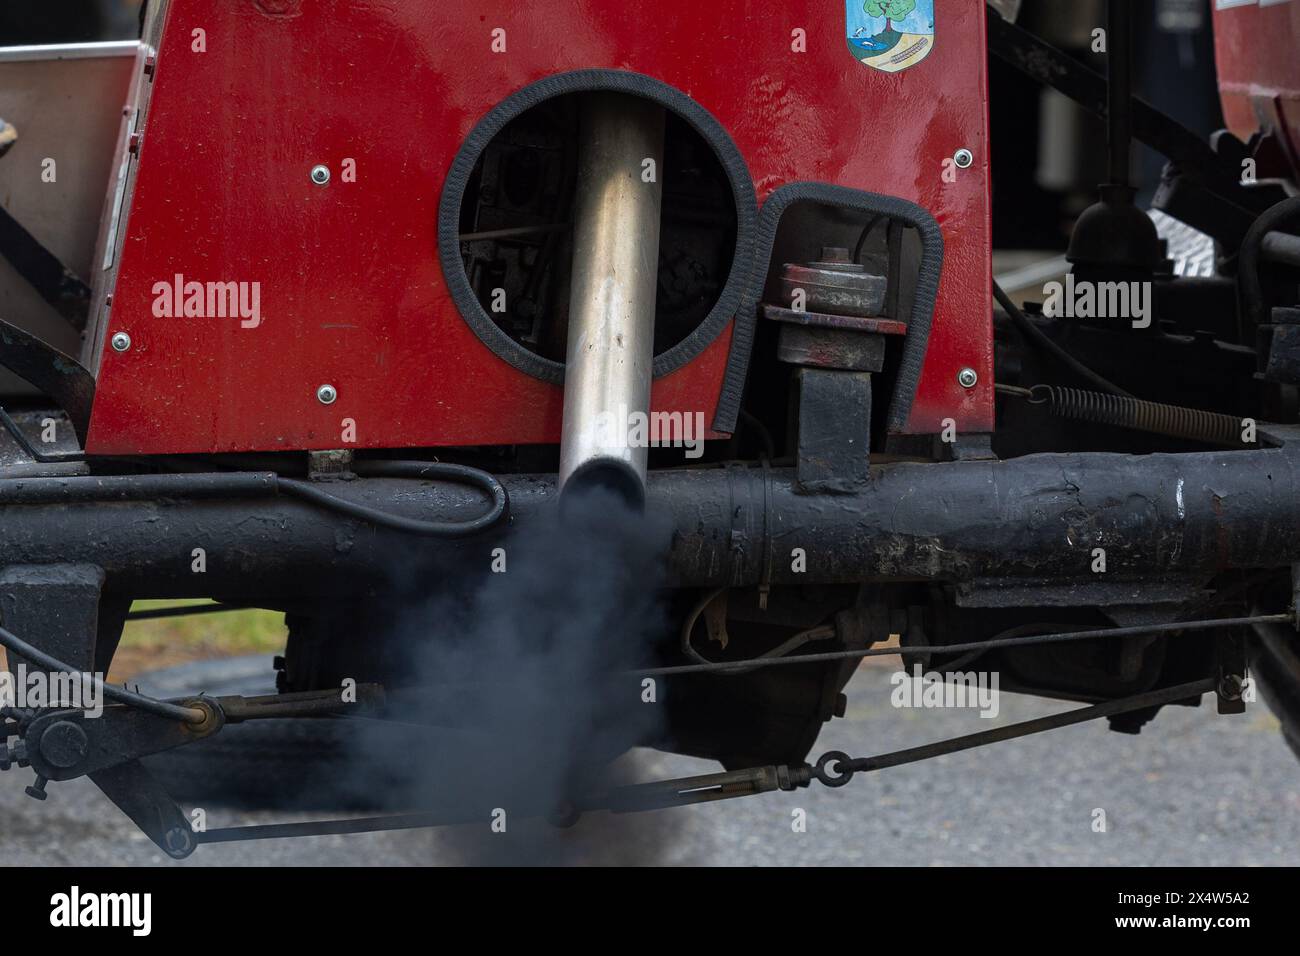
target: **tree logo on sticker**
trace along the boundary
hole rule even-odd
[[[850,52],[863,64],[887,72],[897,72],[913,66],[925,59],[933,49],[935,36],[934,0],[846,0],[847,41]]]

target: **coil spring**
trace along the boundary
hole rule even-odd
[[[1048,404],[1051,413],[1076,420],[1127,428],[1177,438],[1193,440],[1230,447],[1243,445],[1243,420],[1234,416],[1091,391],[1047,385],[1038,385],[1030,389],[1032,404]]]

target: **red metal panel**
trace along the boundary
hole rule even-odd
[[[1219,83],[1225,118],[1230,129],[1243,141],[1260,128],[1261,122],[1277,131],[1282,146],[1296,171],[1300,173],[1300,3],[1294,0],[1217,0],[1213,23]]]
[[[105,336],[127,331],[133,346],[122,354],[104,346],[88,446],[96,454],[340,448],[342,419],[354,419],[359,448],[558,441],[562,390],[528,377],[494,356],[471,332],[448,297],[437,258],[435,218],[443,180],[457,149],[475,122],[510,93],[555,72],[597,67],[634,70],[674,85],[710,111],[737,141],[762,199],[785,182],[815,180],[900,196],[929,208],[944,232],[946,255],[929,353],[908,430],[935,431],[951,416],[962,430],[992,430],[988,158],[983,0],[936,0],[934,52],[910,68],[892,74],[865,67],[847,50],[843,0],[663,0],[642,4],[624,0],[401,0],[171,0],[138,155],[138,173]],[[262,323],[245,329],[236,318],[155,318],[153,286],[178,274],[189,280],[260,282]],[[656,409],[714,412],[731,333],[729,329],[696,360],[654,385]],[[975,163],[945,183],[943,161],[965,146]],[[334,172],[326,188],[312,184],[308,171],[321,162]],[[314,393],[326,381],[339,389],[336,404],[321,406]],[[979,372],[979,386],[962,390],[955,377],[967,365]],[[356,159],[356,183],[340,181],[343,159]],[[506,52],[490,51],[496,28],[506,30]],[[795,29],[807,31],[806,53],[791,49]],[[193,52],[194,30],[204,30],[207,52]]]

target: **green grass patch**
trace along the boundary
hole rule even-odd
[[[282,613],[263,610],[239,610],[127,622],[120,645],[123,649],[146,650],[193,650],[211,654],[228,655],[278,652],[284,650],[287,634]],[[150,600],[133,602],[132,611],[202,603],[189,600]]]

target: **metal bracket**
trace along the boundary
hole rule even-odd
[[[112,653],[97,654],[99,611],[105,577],[103,569],[93,565],[16,565],[0,570],[0,620],[6,628],[29,636],[34,644],[82,673],[95,673],[98,668],[106,668]],[[176,859],[189,855],[195,847],[194,838],[179,806],[136,759],[91,772],[88,777],[161,849]],[[39,799],[44,799],[47,777],[38,773],[35,784],[26,792]],[[9,668],[16,667],[22,659],[10,658]]]

